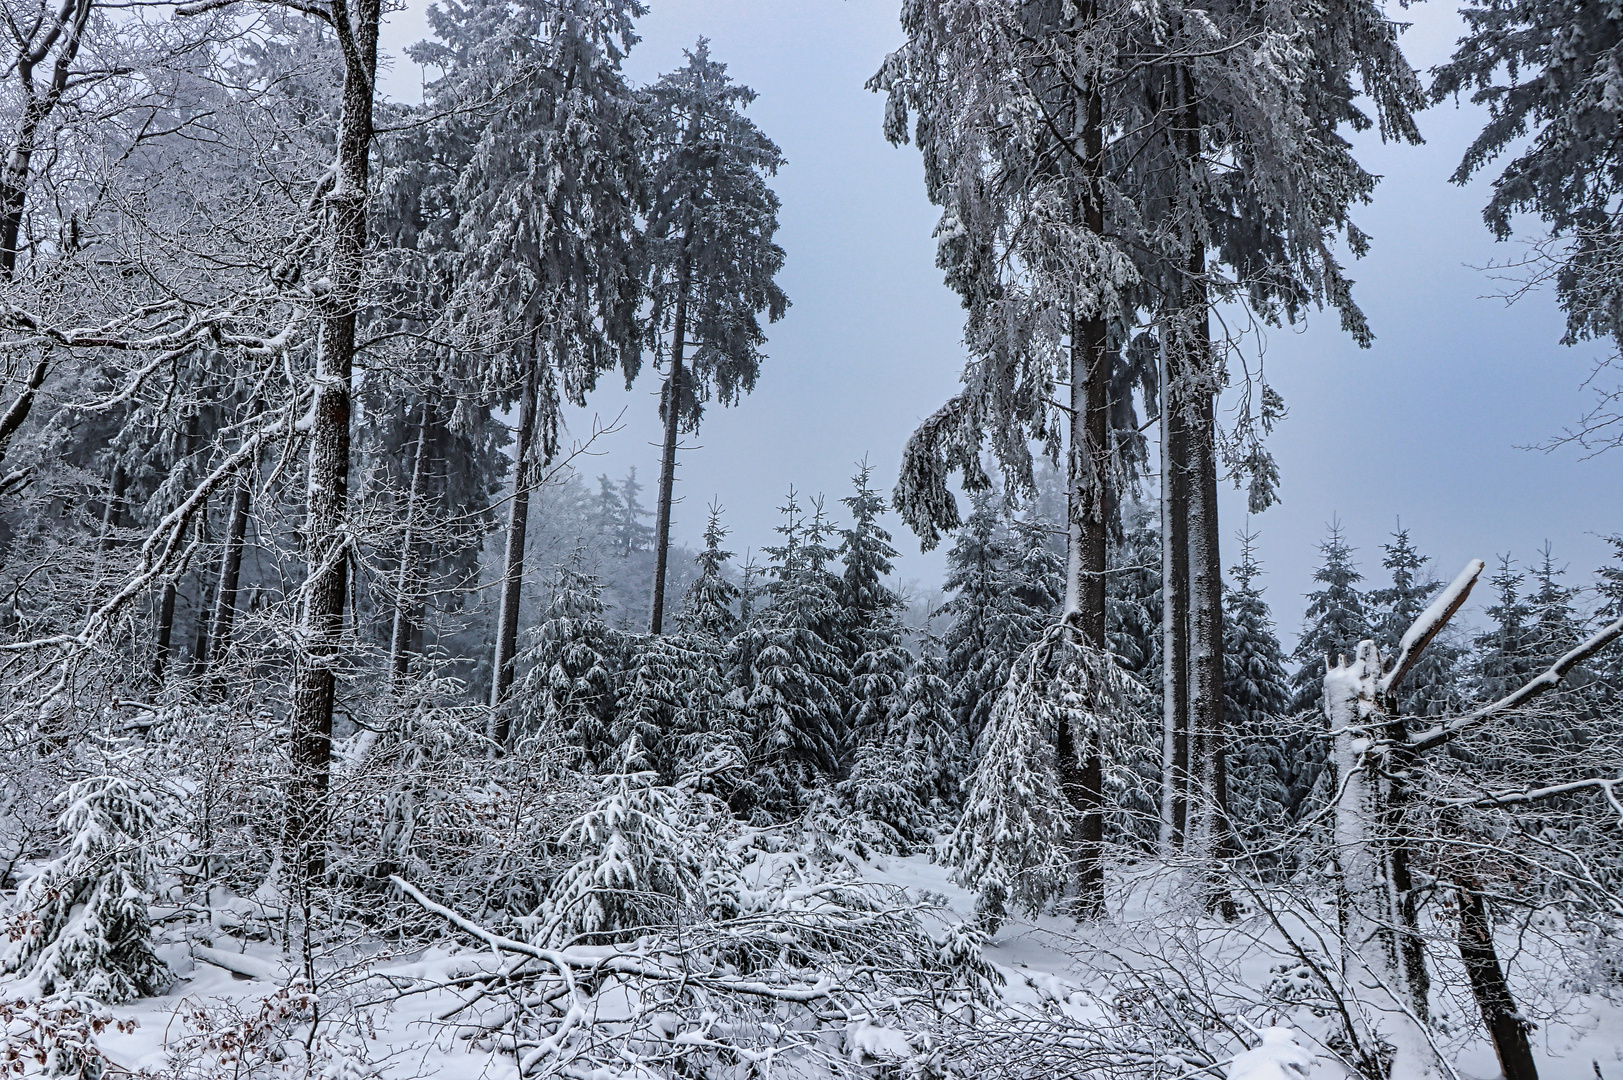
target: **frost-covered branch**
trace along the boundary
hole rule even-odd
[[[1557,687],[1570,671],[1623,635],[1623,619],[1619,619],[1604,627],[1559,659],[1546,670],[1512,693],[1488,705],[1411,735],[1405,745],[1410,752],[1418,754],[1445,744],[1494,717],[1521,707],[1542,694]]]

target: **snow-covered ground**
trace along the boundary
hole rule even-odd
[[[514,1054],[472,1034],[463,1017],[448,1019],[473,979],[514,967],[511,956],[447,943],[396,955],[384,943],[372,943],[343,970],[320,975],[322,1001],[345,1001],[343,1012],[312,1028],[307,1019],[313,1000],[288,955],[265,938],[256,900],[215,894],[209,923],[188,922],[170,911],[160,955],[177,978],[167,993],[110,1010],[117,1021],[94,1036],[116,1075],[381,1077],[509,1078],[520,1075]],[[1340,1080],[1351,1075],[1321,1043],[1333,1027],[1307,1005],[1281,1004],[1282,962],[1288,950],[1278,923],[1253,912],[1231,927],[1209,920],[1175,873],[1147,866],[1122,875],[1127,887],[1113,898],[1111,919],[1081,927],[1058,915],[1002,925],[983,952],[1000,977],[1003,1012],[1056,1032],[1119,1029],[1121,1017],[1160,993],[1204,993],[1229,1026],[1210,1040],[1232,1048],[1216,1063],[1227,1080]],[[1623,1080],[1623,1012],[1595,996],[1571,992],[1535,1035],[1540,1075],[1545,1080]],[[973,898],[950,880],[948,870],[923,856],[852,860],[865,880],[938,905],[933,933],[973,914]],[[1462,1080],[1484,1080],[1500,1075],[1490,1047],[1462,1011],[1469,1000],[1439,999],[1437,1035]],[[900,1062],[918,1056],[921,1038],[878,1017],[859,1017],[843,1026],[841,1054],[852,1063]],[[1506,941],[1506,952],[1524,965],[1523,980],[1559,988],[1568,972],[1539,965],[1537,943]],[[791,1055],[760,1062],[761,1075],[805,1076],[804,1062]],[[14,1022],[6,1031],[13,1050],[21,1046],[22,1025]],[[613,1010],[615,994],[598,992],[595,1008]],[[577,960],[591,957],[593,949],[576,945]]]

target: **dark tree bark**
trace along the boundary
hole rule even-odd
[[[18,40],[9,73],[15,77],[23,106],[16,133],[0,169],[0,282],[9,282],[14,277],[33,158],[41,143],[43,126],[69,87],[72,70],[92,8],[92,0],[65,0],[54,14],[33,21],[26,40]],[[48,353],[40,355],[17,397],[0,417],[0,460],[4,460],[13,436],[27,418],[49,371]],[[57,50],[48,81],[43,87],[35,85],[35,68],[49,56],[53,47]],[[19,32],[12,26],[13,37]]]
[[[165,581],[161,595],[157,617],[156,636],[152,672],[154,682],[160,689],[164,684],[171,655],[174,620],[178,592],[175,580]]]
[[[684,361],[690,269],[689,259],[684,255],[678,270],[677,293],[674,321],[671,369],[666,391],[664,437],[656,513],[655,540],[656,563],[654,577],[650,629],[655,636],[662,633],[669,548],[669,536],[676,456],[684,379]]]
[[[250,477],[245,473],[237,478],[231,513],[228,521],[212,620],[212,639],[208,661],[209,667],[217,667],[230,649],[251,498]]]
[[[120,526],[124,498],[127,487],[127,473],[120,463],[114,466],[110,480],[109,495],[103,511],[101,547],[105,550],[110,549],[114,542],[114,533]]]
[[[1111,519],[1108,434],[1111,366],[1108,329],[1103,312],[1074,313],[1071,338],[1068,542],[1065,618],[1074,622],[1084,646],[1103,654],[1107,649],[1106,580],[1109,523]],[[1086,745],[1077,745],[1078,734],[1066,728],[1057,733],[1056,755],[1062,787],[1077,817],[1072,840],[1075,848],[1077,891],[1075,913],[1078,918],[1097,918],[1104,913],[1102,750],[1099,731],[1086,734]],[[1083,94],[1080,103],[1082,142],[1080,213],[1082,227],[1096,235],[1104,235],[1104,215],[1099,173],[1103,151],[1102,98],[1096,89]]]
[[[492,676],[491,705],[495,716],[492,737],[498,749],[506,746],[510,735],[510,720],[502,705],[514,680],[527,525],[529,493],[534,480],[534,441],[538,391],[533,365],[523,384],[515,461],[515,488],[510,510]]]
[[[66,0],[57,11],[33,24],[27,40],[18,42],[11,70],[16,76],[23,103],[16,136],[0,171],[0,280],[10,281],[15,271],[29,178],[34,154],[40,149],[42,128],[70,85],[71,69],[83,40],[83,34],[93,7],[91,0]],[[48,83],[41,87],[34,84],[34,68],[48,57],[52,48],[57,48]]]
[[[295,674],[290,729],[290,775],[286,824],[287,863],[306,907],[310,889],[325,872],[324,838],[337,667],[343,660],[342,633],[350,558],[344,534],[351,446],[352,376],[356,347],[356,326],[363,284],[370,146],[381,0],[359,0],[352,11],[348,0],[329,0],[323,10],[337,37],[343,66],[342,99],[332,186],[323,198],[329,291],[321,304],[306,498],[305,551],[307,567],[301,653]]]
[[[1161,390],[1161,499],[1163,596],[1162,639],[1163,668],[1162,845],[1169,855],[1181,847],[1185,837],[1189,784],[1189,743],[1188,666],[1189,629],[1188,556],[1188,451],[1181,394],[1167,358],[1166,330],[1163,326]]]
[[[1530,1045],[1528,1023],[1520,1016],[1497,955],[1493,937],[1493,925],[1479,881],[1467,874],[1456,875],[1459,905],[1458,945],[1474,998],[1493,1043],[1505,1080],[1537,1080],[1537,1071]]]

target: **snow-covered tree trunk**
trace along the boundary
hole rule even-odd
[[[1383,741],[1390,721],[1381,710],[1383,663],[1377,644],[1366,639],[1349,662],[1344,656],[1328,664],[1324,684],[1324,707],[1331,738],[1334,855],[1343,946],[1341,959],[1344,979],[1369,1012],[1370,1034],[1394,1047],[1389,1076],[1394,1080],[1446,1076],[1445,1069],[1424,1027],[1424,988],[1415,986],[1405,954],[1407,899],[1400,890],[1401,802]]]
[[[1102,654],[1107,651],[1106,580],[1110,507],[1108,422],[1111,367],[1107,323],[1096,299],[1094,311],[1072,315],[1068,476],[1068,536],[1064,618],[1074,623],[1085,646]],[[1075,912],[1080,919],[1103,914],[1103,827],[1102,732],[1094,729],[1080,746],[1071,725],[1063,722],[1057,734],[1057,772],[1075,816],[1072,833],[1078,894]],[[1097,92],[1089,92],[1079,104],[1083,158],[1079,209],[1084,229],[1100,237],[1104,230],[1103,208],[1097,172],[1103,151],[1102,103]]]
[[[534,478],[534,442],[537,406],[537,378],[533,359],[527,369],[522,389],[514,471],[515,480],[505,546],[501,595],[492,672],[491,703],[494,714],[492,736],[497,748],[506,746],[509,736],[510,718],[500,707],[515,678],[519,614],[522,591],[529,497]]]
[[[397,571],[388,674],[396,681],[406,673],[408,661],[408,645],[412,630],[411,611],[413,603],[413,576],[416,566],[417,527],[426,480],[427,436],[429,421],[429,406],[425,401],[419,422],[401,546]]]
[[[343,64],[342,100],[330,186],[321,200],[327,253],[316,355],[315,392],[311,413],[304,538],[307,575],[302,594],[301,653],[295,677],[290,728],[290,773],[286,825],[287,861],[302,892],[324,871],[322,840],[329,775],[336,674],[342,655],[343,618],[351,553],[346,518],[351,444],[352,377],[358,312],[362,296],[367,228],[366,216],[378,34],[382,0],[358,0],[352,11],[349,0],[330,0],[322,11],[337,37]]]
[[[684,253],[678,269],[670,372],[666,391],[664,437],[657,501],[654,545],[656,560],[652,597],[650,631],[656,635],[662,633],[669,548],[669,538],[679,423],[682,411],[684,370],[683,366],[687,326],[687,310],[690,287],[690,260]],[[691,237],[691,225],[684,240],[684,250]]]

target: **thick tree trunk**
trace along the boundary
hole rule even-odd
[[[1103,654],[1107,651],[1106,582],[1108,528],[1112,509],[1110,505],[1108,425],[1110,361],[1107,324],[1102,317],[1074,317],[1072,331],[1067,575],[1064,617],[1075,625],[1084,646]],[[1075,913],[1078,918],[1097,918],[1104,912],[1102,746],[1099,732],[1077,733],[1064,726],[1057,734],[1056,756],[1061,784],[1077,818],[1072,840],[1075,851],[1077,894]],[[1093,198],[1085,207],[1087,227],[1102,232],[1103,224]]]
[[[1198,859],[1214,864],[1209,903],[1228,920],[1237,916],[1233,900],[1214,863],[1233,854],[1227,815],[1226,764],[1227,738],[1223,714],[1222,601],[1220,534],[1217,500],[1217,454],[1215,398],[1219,388],[1216,359],[1211,346],[1205,235],[1198,206],[1187,206],[1184,227],[1187,252],[1177,328],[1178,381],[1185,395],[1187,428],[1188,672],[1189,760],[1192,783],[1190,814],[1185,831],[1187,851]],[[1175,74],[1179,113],[1178,141],[1186,169],[1204,169],[1202,125],[1192,75],[1185,67]]]
[[[1493,926],[1479,882],[1466,873],[1456,876],[1459,905],[1459,948],[1474,998],[1495,1048],[1504,1080],[1537,1080],[1538,1076],[1529,1041],[1529,1026],[1519,1013],[1498,959],[1493,936]]]
[[[672,362],[666,395],[664,437],[656,513],[655,543],[656,561],[651,609],[650,631],[656,636],[662,633],[675,467],[684,375],[684,359],[690,268],[685,254],[678,270],[677,293],[673,332]]]
[[[413,628],[410,613],[414,588],[413,575],[416,569],[416,526],[426,480],[427,436],[429,421],[429,405],[424,402],[419,424],[407,505],[405,526],[399,559],[391,635],[389,670],[391,679],[397,682],[406,674],[409,660],[408,648]]]
[[[1188,803],[1189,775],[1188,648],[1189,644],[1188,541],[1188,478],[1187,441],[1179,381],[1169,362],[1165,338],[1168,332],[1163,326],[1161,389],[1161,459],[1163,724],[1160,846],[1166,855],[1174,854],[1184,843]]]
[[[237,478],[231,513],[228,521],[212,620],[212,640],[208,662],[209,667],[218,667],[230,649],[251,498],[251,480],[245,472]]]
[[[343,65],[343,91],[332,189],[324,197],[328,292],[323,301],[318,338],[306,500],[305,549],[307,565],[299,660],[295,674],[290,727],[290,768],[285,840],[289,867],[302,905],[308,908],[310,889],[325,872],[324,838],[337,667],[341,662],[343,623],[350,557],[344,533],[351,448],[352,373],[356,347],[356,326],[363,282],[370,144],[381,0],[359,0],[352,14],[347,0],[328,0]]]
[[[154,682],[160,689],[164,684],[171,655],[174,620],[178,592],[176,583],[172,579],[165,582],[161,595],[157,617],[156,636],[152,672]]]
[[[153,680],[159,688],[163,687],[173,654],[173,635],[178,589],[176,579],[172,576],[165,581],[159,606],[157,625],[155,629],[156,642],[153,665]],[[189,459],[196,453],[201,436],[199,415],[193,413],[188,417],[183,446],[183,459]],[[206,516],[206,504],[203,511]]]
[[[502,706],[515,677],[519,611],[522,589],[529,494],[533,482],[534,430],[536,421],[537,389],[535,374],[532,366],[523,383],[514,471],[515,489],[510,509],[492,676],[491,704],[494,718],[492,738],[498,748],[506,747],[511,721]]]

